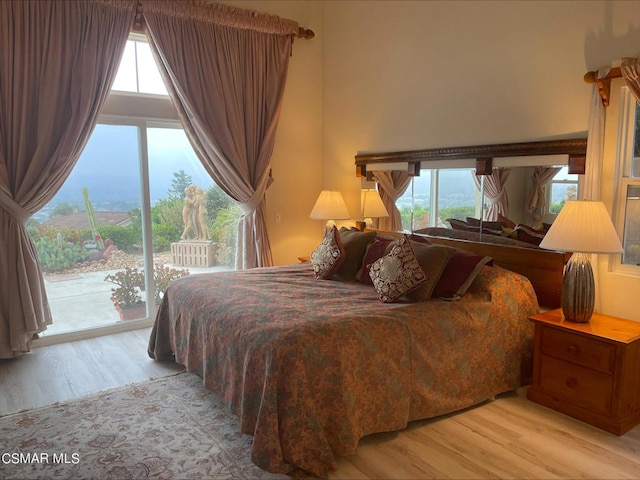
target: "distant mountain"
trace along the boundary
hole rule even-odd
[[[75,205],[84,210],[82,187],[88,188],[90,198],[96,210],[128,211],[141,205],[140,165],[138,151],[138,127],[130,126],[104,125],[100,124],[96,127],[77,164],[62,188],[49,204],[47,210],[51,210],[56,204],[64,202]],[[162,198],[166,198],[174,177],[173,173],[183,169],[191,177],[194,183],[206,190],[213,182],[200,163],[188,142],[182,130],[163,128],[148,129],[150,185],[151,204]]]

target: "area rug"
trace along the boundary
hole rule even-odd
[[[0,479],[145,479],[286,479],[290,477],[265,472],[253,464],[250,457],[252,437],[240,433],[238,419],[230,413],[214,393],[205,390],[199,377],[189,372],[116,389],[67,402],[0,417]]]

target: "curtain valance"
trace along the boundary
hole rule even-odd
[[[230,27],[277,35],[297,35],[299,31],[299,25],[295,21],[256,11],[234,7],[205,0],[141,0],[143,12],[165,15],[177,18],[194,20],[204,22],[223,27]]]

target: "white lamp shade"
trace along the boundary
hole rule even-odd
[[[322,220],[334,220],[347,219],[351,218],[343,198],[340,191],[322,190],[309,216],[311,219]]]
[[[387,217],[388,213],[377,190],[373,189],[365,189],[361,191],[361,209],[362,217],[367,218]]]
[[[623,249],[619,238],[604,204],[599,201],[568,201],[563,207],[547,233],[540,244],[541,248],[570,252],[595,253],[621,253]]]

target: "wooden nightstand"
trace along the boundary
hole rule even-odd
[[[595,313],[588,324],[565,321],[561,308],[529,317],[535,324],[534,359],[533,383],[526,394],[529,399],[617,435],[621,435],[640,423],[640,322],[625,320]]]

